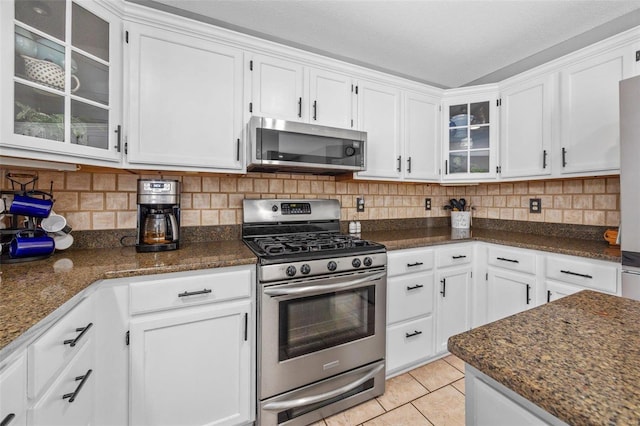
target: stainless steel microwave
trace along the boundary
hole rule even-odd
[[[248,133],[249,164],[247,166],[248,171],[295,172],[334,175],[365,170],[366,146],[367,132],[323,126],[255,116],[250,119]]]

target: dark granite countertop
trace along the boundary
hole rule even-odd
[[[544,235],[477,228],[473,228],[469,231],[444,227],[436,227],[434,228],[419,228],[398,230],[363,232],[362,238],[375,241],[383,244],[390,250],[411,248],[467,241],[479,241],[516,247],[577,256],[615,262],[621,262],[621,255],[619,247],[612,247],[604,240],[599,241],[573,238],[552,237]]]
[[[0,268],[0,351],[8,344],[73,297],[96,281],[105,279],[212,268],[257,263],[254,254],[239,240],[181,244],[180,250],[154,253],[137,253],[133,247],[107,249],[70,250],[56,253],[48,259],[24,263],[2,264]]]
[[[202,269],[256,263],[256,257],[240,240],[224,240],[205,243],[184,243],[179,250],[159,253],[136,253],[134,248],[70,250],[56,253],[49,259],[19,264],[0,264],[0,353],[11,342],[94,282],[103,279]],[[514,232],[483,229],[473,229],[469,232],[445,227],[428,227],[411,229],[364,232],[362,238],[382,243],[390,250],[451,243],[474,240],[619,262],[620,250],[610,249],[606,242],[562,238]]]
[[[449,351],[480,371],[567,423],[573,425],[640,425],[640,302],[591,291],[582,291],[578,293],[452,337],[448,341]]]

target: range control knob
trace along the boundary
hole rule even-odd
[[[370,267],[371,266],[373,262],[371,258],[369,257],[365,257],[363,262],[366,267]]]
[[[310,266],[307,264],[303,264],[300,269],[301,273],[307,275],[305,274],[309,274],[311,269],[310,270]]]
[[[361,266],[361,262],[360,259],[356,258],[352,260],[352,266],[355,268],[359,268]]]
[[[290,265],[292,266],[288,266],[286,270],[286,275],[291,277],[295,275],[297,271],[295,267],[296,266]]]
[[[279,211],[278,210],[278,206],[277,205],[273,205],[272,207],[272,211],[275,212]]]
[[[329,271],[335,271],[337,269],[337,265],[335,261],[330,261],[329,263],[328,261],[327,267]]]

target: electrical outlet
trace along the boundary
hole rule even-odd
[[[541,207],[542,209],[541,203],[541,199],[539,198],[531,198],[529,201],[530,213],[541,213]]]
[[[357,212],[364,212],[365,210],[365,203],[364,198],[357,198]]]
[[[431,198],[425,198],[425,210],[431,210]]]

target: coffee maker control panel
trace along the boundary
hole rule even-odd
[[[148,182],[143,182],[143,186],[142,191],[150,193],[172,193],[173,189],[172,188],[172,182],[168,182],[166,181],[162,182],[158,181],[146,181]]]

